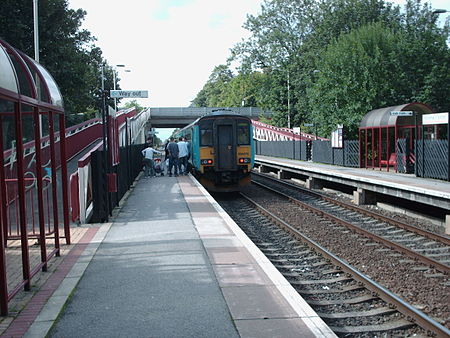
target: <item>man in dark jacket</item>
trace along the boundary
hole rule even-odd
[[[178,176],[178,164],[179,150],[178,146],[173,137],[171,137],[168,145],[167,148],[169,156],[169,168],[168,170],[169,176],[172,176],[172,169],[174,166],[174,172],[175,176]]]

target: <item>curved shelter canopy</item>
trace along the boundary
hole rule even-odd
[[[359,130],[360,152],[361,167],[381,167],[386,166],[388,171],[391,165],[395,166],[396,171],[399,167],[399,158],[403,161],[400,163],[401,171],[406,172],[414,165],[416,152],[415,145],[417,139],[422,137],[419,127],[422,125],[422,115],[432,113],[432,109],[428,105],[417,102],[405,104],[372,110],[365,115],[360,124]],[[399,149],[398,140],[404,139],[404,143]],[[402,112],[408,112],[414,112],[410,115],[402,115]]]
[[[399,116],[391,115],[391,111],[412,111],[417,112],[419,116],[423,114],[431,113],[432,109],[428,106],[422,103],[416,102],[414,103],[404,104],[396,106],[386,107],[373,110],[367,113],[362,120],[360,124],[360,128],[370,128],[387,127],[394,126],[398,125],[401,120],[402,124],[410,120],[414,121],[414,116]]]
[[[47,262],[53,257],[59,254],[60,246],[59,239],[60,229],[63,224],[66,243],[70,245],[70,234],[68,194],[67,163],[63,101],[60,91],[54,79],[44,67],[22,52],[0,39],[0,216],[0,316],[8,315],[8,302],[23,286],[25,290],[31,290],[31,278],[42,268],[47,268]],[[6,257],[12,253],[6,250],[8,241],[20,239],[22,275],[19,279],[7,274],[9,264],[19,264],[15,261]],[[38,239],[40,259],[30,259],[29,238]]]
[[[25,101],[29,103],[41,105],[50,108],[56,112],[63,112],[63,100],[59,89],[55,81],[48,71],[41,65],[22,52],[14,48],[0,38],[0,96],[8,99]]]
[[[14,68],[12,64],[4,47],[0,45],[0,74],[3,74],[0,78],[0,88],[11,92],[15,95],[19,93],[19,88],[15,73]]]

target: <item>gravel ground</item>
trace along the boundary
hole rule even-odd
[[[423,219],[414,218],[414,217],[386,210],[375,205],[360,205],[358,206],[370,211],[375,212],[381,215],[389,217],[395,220],[409,224],[417,227],[421,229],[443,235],[446,229],[443,226],[437,225]],[[325,194],[334,199],[351,204],[353,203],[353,197],[339,192],[333,191],[321,191]]]
[[[290,204],[261,188],[254,186],[250,186],[243,191],[257,202],[288,222],[300,228],[303,233],[349,263],[357,269],[410,303],[450,329],[450,276],[446,275],[417,263],[402,254],[378,245],[372,245],[368,239],[350,231],[343,231],[336,227],[330,226],[330,221],[326,221],[311,213],[302,211],[300,207]],[[404,220],[412,220],[402,215],[401,216],[386,212],[389,216]],[[424,226],[423,222],[414,221],[413,225]]]

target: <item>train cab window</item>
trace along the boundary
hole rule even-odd
[[[238,122],[237,127],[237,134],[238,144],[241,145],[249,145],[250,143],[250,132],[249,123],[245,122]]]
[[[213,144],[213,122],[211,119],[210,121],[206,120],[200,124],[200,146],[212,146]]]

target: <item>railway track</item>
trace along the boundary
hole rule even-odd
[[[357,271],[347,263],[304,235],[294,226],[287,223],[248,197],[243,197],[236,199],[218,201],[222,206],[303,297],[328,324],[335,333],[340,336],[365,337],[379,335],[393,337],[400,337],[416,335],[421,336],[447,336],[450,331],[366,276]]]
[[[257,184],[287,198],[292,202],[323,216],[386,246],[408,255],[413,258],[446,274],[450,274],[450,238],[415,227],[353,205],[341,202],[319,193],[308,190],[293,184],[273,179],[264,175],[253,174],[254,179],[253,183]]]
[[[262,206],[258,204],[250,198],[244,197],[219,202],[230,215],[305,299],[328,324],[336,334],[343,336],[366,337],[381,333],[387,336],[431,335],[447,336],[450,331],[432,319],[428,317],[383,287],[362,274],[315,242],[306,237],[295,227],[285,222]]]

